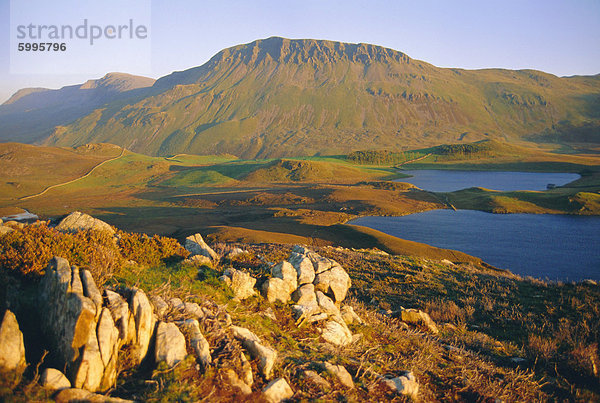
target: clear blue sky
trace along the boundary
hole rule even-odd
[[[559,76],[600,74],[600,0],[459,0],[385,0],[305,0],[301,1],[247,0],[145,0],[151,3],[150,44],[150,62],[141,67],[130,59],[121,61],[113,57],[82,69],[81,74],[60,74],[49,68],[47,74],[15,74],[10,72],[10,0],[0,0],[0,103],[21,87],[55,88],[99,77],[110,70],[157,77],[203,64],[222,48],[271,36],[323,39],[351,42],[365,42],[389,47],[441,67],[458,67],[472,69],[498,67],[514,69],[529,68],[545,71]],[[51,18],[73,20],[80,18],[75,9],[86,0],[55,0],[50,3],[56,12]]]

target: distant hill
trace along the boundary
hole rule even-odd
[[[394,50],[372,45],[303,39],[295,40],[274,37],[222,50],[204,65],[162,77],[152,86],[126,99],[106,104],[72,123],[59,125],[44,143],[50,145],[73,146],[93,142],[106,142],[120,145],[137,152],[153,155],[170,155],[183,152],[197,154],[231,154],[245,158],[284,157],[321,154],[345,154],[353,150],[378,149],[400,150],[449,143],[471,142],[486,139],[600,142],[600,76],[561,78],[534,70],[468,70],[439,68]]]
[[[66,124],[86,115],[105,103],[121,100],[135,94],[135,90],[153,86],[155,79],[122,73],[108,73],[102,78],[88,81],[82,84],[63,87],[57,90],[42,88],[27,88],[19,90],[8,100],[0,106],[0,141],[8,141],[31,142],[46,138],[57,125]]]

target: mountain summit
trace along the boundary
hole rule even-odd
[[[144,154],[167,155],[183,152],[199,154],[229,153],[246,158],[346,153],[358,149],[389,148],[393,149],[496,138],[507,140],[529,140],[541,136],[564,139],[567,128],[572,141],[594,141],[600,120],[596,112],[600,97],[600,80],[599,76],[562,78],[534,70],[515,71],[496,69],[474,71],[439,68],[394,50],[367,44],[350,44],[331,41],[274,37],[222,50],[204,65],[161,77],[154,85],[123,101],[109,103],[71,123],[59,125],[45,143],[51,145],[72,146],[92,142],[110,142]]]

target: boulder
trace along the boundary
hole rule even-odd
[[[271,348],[263,345],[258,337],[248,329],[236,326],[231,326],[232,333],[236,339],[240,340],[243,346],[250,354],[253,358],[259,360],[258,367],[265,379],[271,379],[272,371],[277,357],[277,352]]]
[[[314,285],[311,283],[309,284],[304,284],[300,286],[297,290],[292,293],[292,299],[295,303],[299,305],[317,303],[317,297],[316,297]]]
[[[118,353],[120,345],[119,340],[119,331],[115,325],[111,314],[109,308],[102,308],[96,331],[97,333],[98,344],[101,358],[104,365],[104,372],[100,387],[100,390],[106,390],[115,384],[117,376],[117,369]]]
[[[278,403],[288,399],[291,399],[294,395],[294,393],[289,385],[286,380],[282,378],[277,379],[272,381],[263,389],[263,396],[268,402],[273,403]]]
[[[343,305],[340,311],[340,312],[343,319],[346,324],[350,324],[355,323],[362,324],[364,323],[361,318],[357,315],[352,307],[347,305]]]
[[[399,394],[408,396],[412,398],[412,399],[416,399],[418,394],[419,385],[414,376],[413,372],[406,372],[405,374],[395,378],[383,378],[382,383],[386,386],[392,391]]]
[[[209,343],[201,332],[198,321],[195,319],[189,319],[181,322],[181,328],[188,337],[190,346],[194,352],[197,359],[205,369],[212,361]]]
[[[334,345],[339,346],[344,346],[352,342],[353,339],[352,334],[343,321],[341,320],[330,319],[330,320],[326,322],[324,327],[322,330],[321,337],[326,341]]]
[[[172,309],[178,311],[182,311],[185,309],[185,305],[181,299],[176,297],[174,297],[169,300],[169,305],[171,308]]]
[[[184,360],[187,354],[186,347],[186,341],[184,336],[175,323],[159,322],[156,332],[155,353],[155,360],[157,363],[161,362],[165,362],[168,367],[172,367],[176,364]]]
[[[57,230],[64,232],[77,232],[83,230],[92,230],[105,231],[111,234],[115,233],[114,229],[108,224],[87,214],[76,211],[63,218],[56,227]]]
[[[215,251],[207,244],[205,242],[200,234],[196,232],[196,234],[186,237],[184,245],[185,249],[189,251],[193,255],[200,255],[205,256],[215,261],[219,261],[219,257]]]
[[[409,309],[401,308],[400,313],[400,318],[403,322],[415,325],[424,327],[435,334],[439,333],[437,327],[434,321],[430,318],[428,314],[420,310],[414,309]]]
[[[263,295],[268,301],[268,302],[273,303],[277,301],[281,301],[283,303],[287,303],[291,297],[291,293],[295,290],[290,290],[290,285],[285,280],[276,277],[272,277],[263,283],[262,287],[262,291]]]
[[[287,285],[289,290],[289,294],[296,290],[298,286],[296,269],[287,261],[282,261],[276,265],[271,268],[271,273],[274,278],[278,278],[283,280]]]
[[[15,316],[11,311],[6,310],[0,325],[0,373],[6,378],[12,380],[14,384],[18,383],[26,367],[25,349],[22,332],[20,330],[19,325]]]
[[[288,260],[292,265],[295,269],[297,273],[297,280],[299,285],[307,284],[311,284],[314,280],[315,276],[315,271],[312,262],[306,255],[293,252]]]
[[[319,307],[316,301],[312,301],[304,304],[293,305],[292,309],[294,317],[299,325],[302,320],[311,318],[315,315],[320,313]]]
[[[55,390],[59,390],[71,388],[71,384],[67,377],[60,371],[56,369],[52,368],[46,368],[42,373],[40,379],[40,385],[46,389]]]
[[[351,389],[355,387],[355,385],[351,375],[349,373],[344,366],[340,365],[335,365],[328,362],[324,362],[322,366],[327,372],[336,377],[341,384],[347,388]]]
[[[146,357],[152,336],[153,335],[156,321],[153,314],[153,308],[144,292],[139,289],[134,289],[132,293],[130,304],[130,308],[133,314],[135,325],[135,339],[136,348],[134,352],[134,359],[138,364]]]
[[[317,275],[314,282],[315,288],[332,297],[336,302],[340,302],[344,300],[351,285],[351,281],[349,276],[341,266],[335,263],[330,270],[324,271]]]
[[[316,276],[317,275],[325,271],[330,270],[336,262],[330,259],[321,256],[314,252],[310,251],[306,254],[313,264]]]
[[[254,296],[256,293],[254,287],[256,283],[256,279],[249,274],[239,270],[233,268],[229,268],[225,270],[224,275],[229,281],[225,280],[234,293],[234,299],[239,300],[243,300],[250,297]]]

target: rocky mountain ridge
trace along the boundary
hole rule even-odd
[[[73,121],[66,119],[51,121],[55,128],[52,133],[36,138],[48,145],[71,146],[94,142],[109,142],[147,155],[171,155],[184,152],[198,154],[232,154],[244,158],[342,154],[361,149],[396,149],[475,141],[490,138],[507,140],[598,141],[595,131],[598,126],[597,108],[600,101],[600,80],[598,76],[561,78],[534,70],[515,71],[498,69],[472,70],[438,68],[397,51],[369,44],[352,44],[321,40],[289,39],[273,37],[223,50],[201,66],[170,74],[157,80],[153,86],[79,116]],[[13,130],[6,129],[2,138],[16,140]]]

